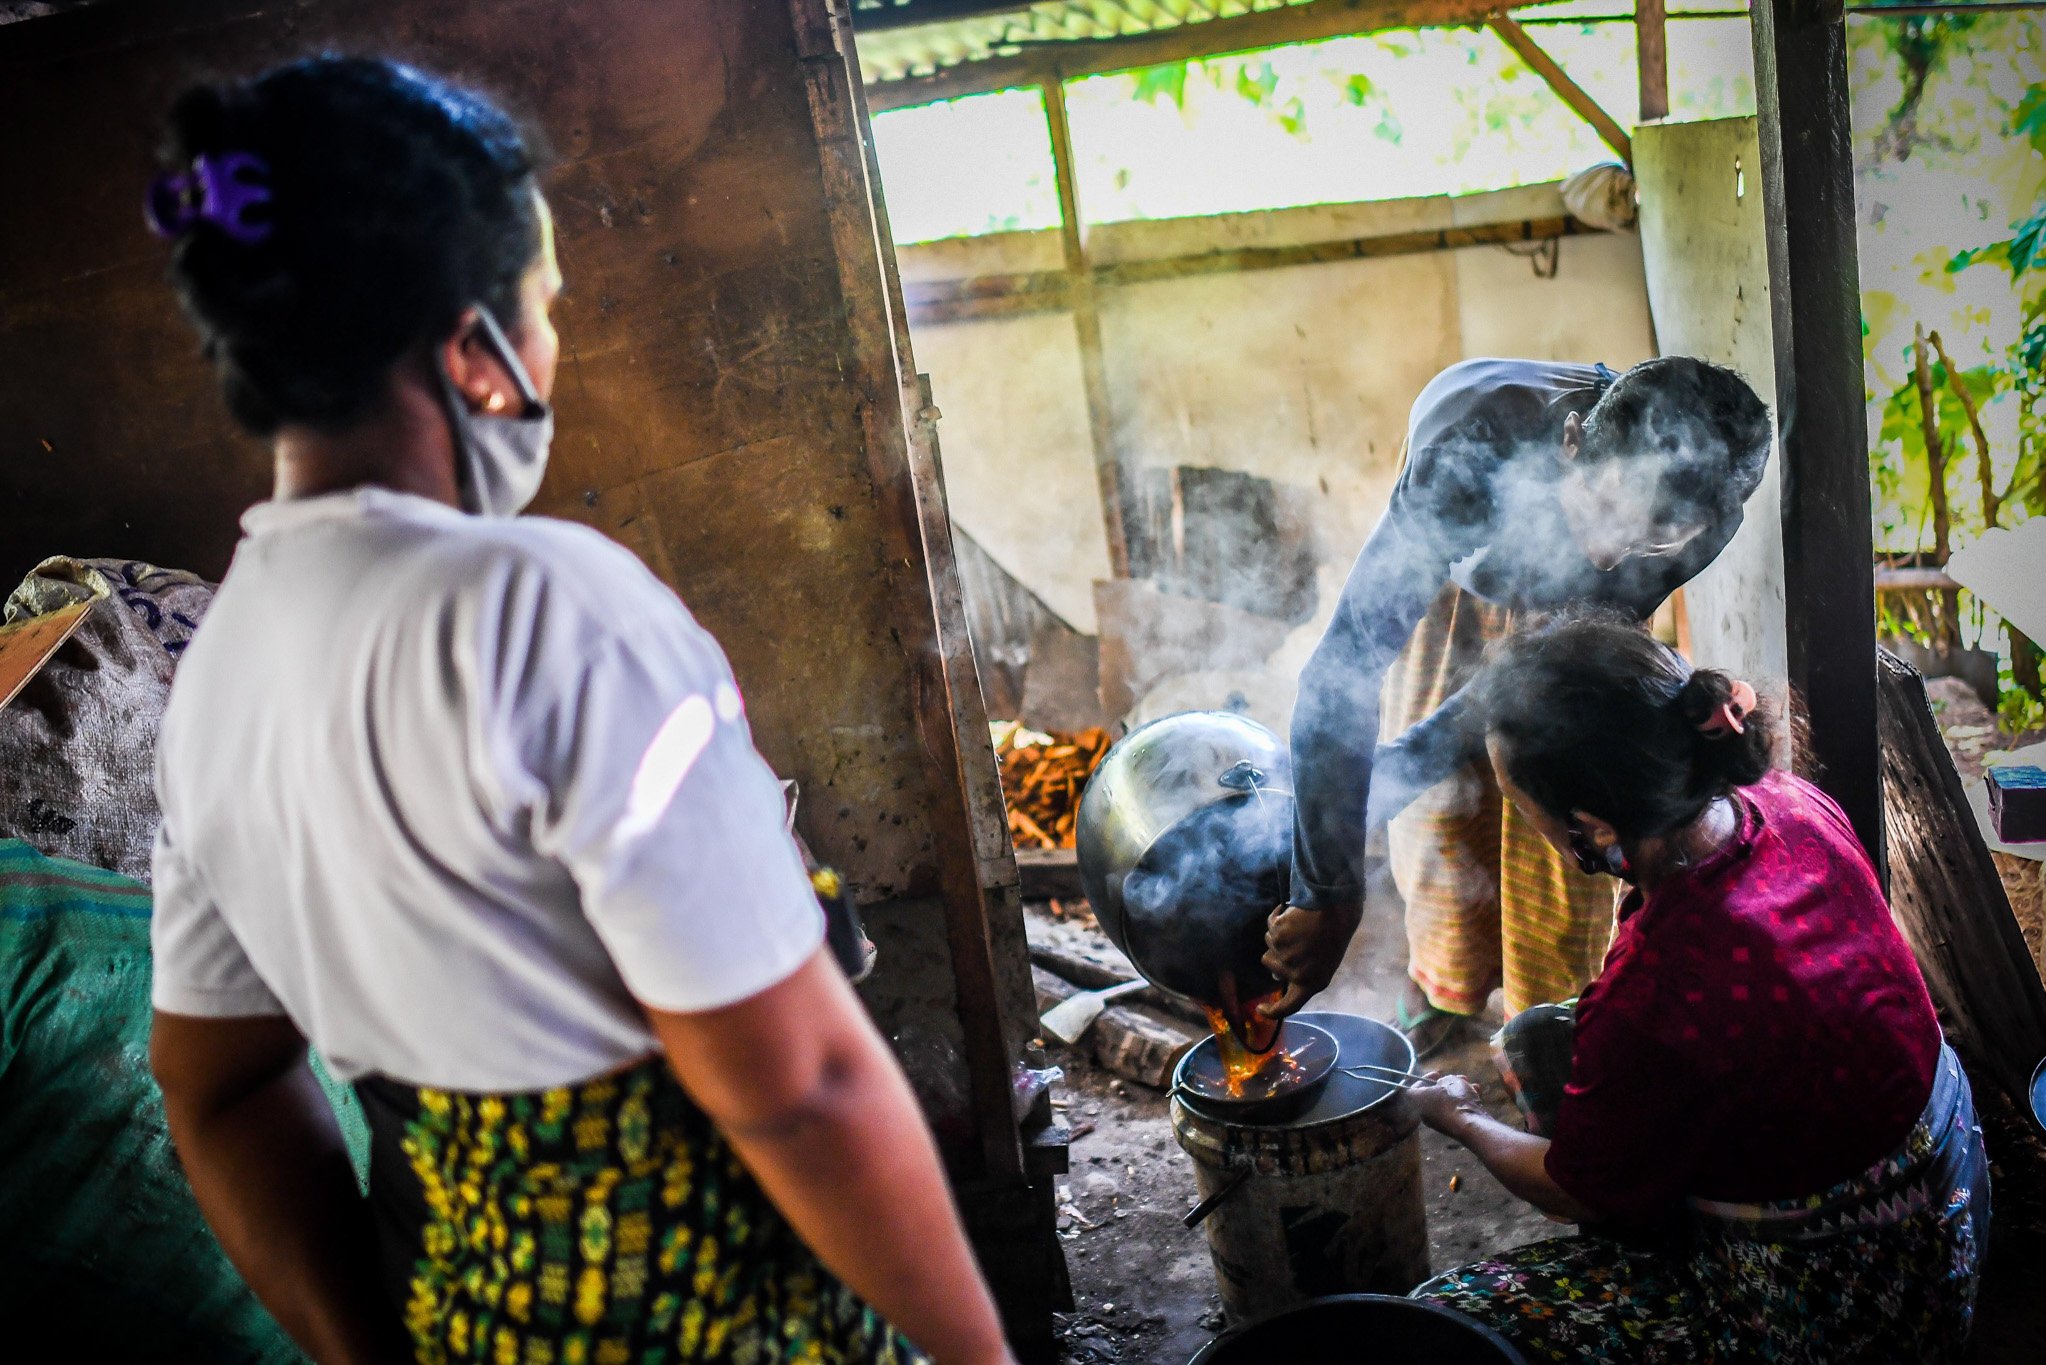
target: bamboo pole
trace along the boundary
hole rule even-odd
[[[1116,444],[1112,404],[1093,273],[1087,258],[1076,185],[1073,150],[1063,80],[1055,73],[1042,84],[1060,206],[1066,294],[1073,316],[1111,573],[1118,578],[1129,578],[1132,572],[1125,472]]]

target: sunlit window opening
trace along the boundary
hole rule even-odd
[[[1484,29],[1428,29],[1327,40],[1076,80],[1067,87],[1079,204],[1085,221],[1097,223],[1477,192],[1559,180],[1616,154],[1494,34]],[[1014,89],[882,113],[873,122],[896,240],[902,243],[1057,226],[1058,203],[1041,93]],[[1634,24],[1605,0],[1526,11],[1521,17],[1545,49],[1624,127],[1639,119]],[[1755,105],[1747,20],[1724,7],[1668,24],[1672,118],[1682,120],[1751,114]]]

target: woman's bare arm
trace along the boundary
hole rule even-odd
[[[1550,1141],[1500,1122],[1485,1111],[1475,1086],[1463,1076],[1432,1077],[1409,1095],[1422,1121],[1468,1149],[1513,1194],[1552,1216],[1576,1223],[1596,1221],[1596,1214],[1557,1185],[1545,1167]]]
[[[832,1272],[941,1365],[1006,1365],[1010,1358],[996,1309],[967,1242],[929,1130],[900,1067],[827,951],[821,950],[789,979],[728,1008],[687,1015],[648,1010],[678,1080],[719,1127],[794,1229]]]
[[[306,1062],[306,1043],[292,1023],[281,1017],[207,1019],[156,1012],[150,1058],[163,1095],[170,1133],[200,1208],[230,1258],[260,1300],[297,1343],[320,1365],[384,1365],[413,1357],[396,1312],[380,1292],[374,1228],[368,1204],[361,1196],[333,1112]]]

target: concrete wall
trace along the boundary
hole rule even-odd
[[[1654,353],[1638,237],[1627,234],[1565,238],[1555,279],[1538,279],[1530,261],[1493,246],[1146,282],[1104,290],[1101,311],[1116,429],[1123,449],[1147,466],[1215,466],[1261,475],[1313,492],[1321,587],[1320,611],[1261,668],[1167,685],[1156,706],[1215,705],[1241,690],[1261,720],[1282,725],[1291,709],[1292,678],[1317,637],[1348,567],[1386,504],[1412,399],[1438,370],[1464,357],[1494,355],[1601,360],[1621,369]],[[951,515],[1001,564],[1082,632],[1095,629],[1092,584],[1109,573],[1072,324],[1066,313],[915,326],[916,351],[940,407]],[[1276,246],[1562,215],[1555,186],[1485,194],[1105,225],[1090,232],[1090,257],[1105,264],[1243,247]],[[1057,234],[1032,232],[902,248],[903,278],[916,281],[1058,268]]]
[[[1738,368],[1773,406],[1773,345],[1756,120],[1744,118],[1695,123],[1642,126],[1634,140],[1641,205],[1641,235],[1651,308],[1664,351],[1699,356]],[[1716,562],[1686,588],[1694,654],[1699,662],[1760,679],[1782,680],[1787,670],[1779,462],[1772,457],[1765,479],[1746,505],[1743,527]]]

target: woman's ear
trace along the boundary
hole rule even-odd
[[[1599,817],[1582,810],[1574,810],[1571,814],[1571,824],[1573,829],[1580,831],[1592,846],[1601,853],[1619,846],[1620,839],[1614,826]]]
[[[462,314],[454,331],[434,348],[437,363],[472,412],[498,413],[506,409],[512,402],[502,388],[502,367],[493,358],[481,335],[477,311],[472,307]]]
[[[1621,845],[1616,829],[1609,823],[1582,810],[1572,811],[1568,832],[1569,851],[1581,870],[1588,875],[1605,873],[1618,878],[1631,880],[1632,872],[1630,861]]]

